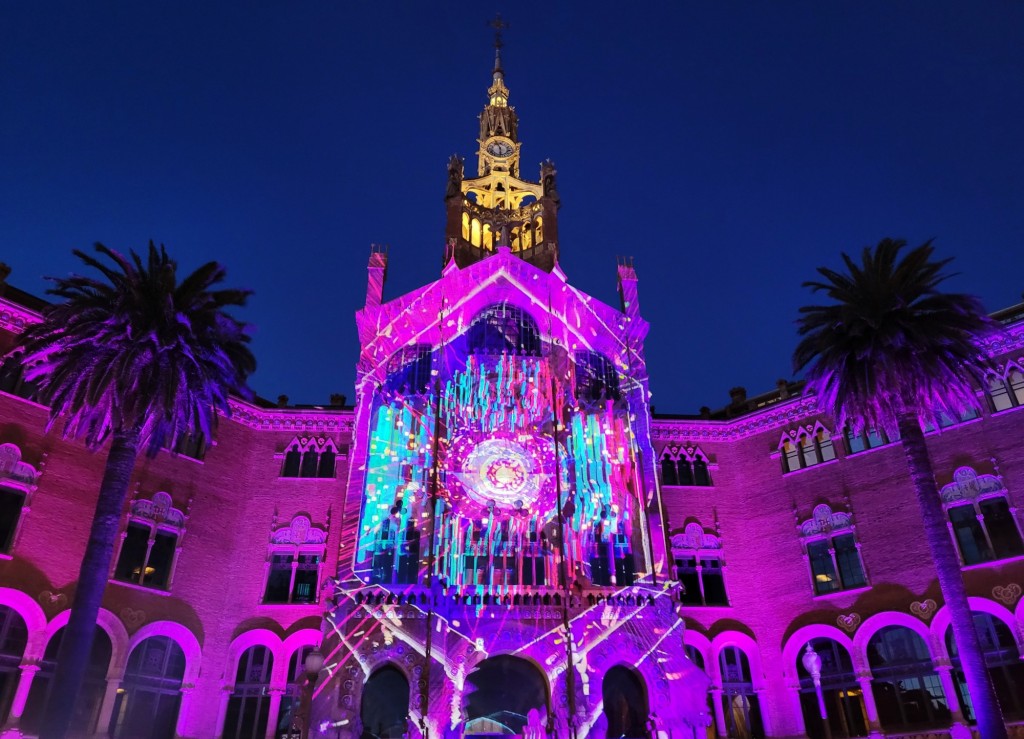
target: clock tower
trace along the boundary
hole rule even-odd
[[[481,114],[477,156],[477,177],[464,180],[464,163],[456,154],[449,161],[449,180],[445,198],[447,206],[447,244],[444,262],[446,266],[452,262],[461,267],[477,262],[493,253],[498,246],[507,246],[519,257],[549,272],[558,262],[557,213],[560,203],[556,187],[556,169],[550,160],[542,162],[537,183],[520,179],[521,142],[518,137],[518,117],[514,108],[509,105],[509,91],[505,83],[501,55],[501,30],[506,26],[499,19],[492,24],[495,28],[495,58],[491,84],[487,91],[487,102]]]

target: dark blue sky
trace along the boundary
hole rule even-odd
[[[793,2],[498,4],[509,22],[504,59],[512,102],[520,113],[525,175],[550,156],[559,168],[561,252],[570,282],[616,306],[615,255],[634,255],[640,279],[641,309],[652,324],[647,353],[659,412],[696,412],[701,405],[722,406],[733,384],[759,393],[789,374],[796,310],[809,297],[799,285],[840,254],[893,235],[916,243],[935,236],[940,254],[956,257],[953,288],[977,293],[992,310],[1019,302],[1024,284],[1024,8],[1022,2]],[[76,267],[69,251],[99,240],[121,250],[161,240],[188,270],[211,258],[227,263],[230,283],[257,291],[243,316],[256,325],[257,392],[270,398],[285,392],[297,403],[325,403],[331,391],[351,394],[357,350],[352,313],[363,301],[369,243],[390,244],[389,298],[438,276],[443,242],[443,201],[447,157],[457,151],[474,167],[476,121],[489,80],[492,3],[303,2],[3,3],[0,10],[0,258],[13,266],[12,283],[41,294],[44,274],[65,274]]]

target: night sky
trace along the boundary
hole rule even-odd
[[[254,347],[260,366],[252,385],[264,397],[287,393],[293,403],[326,403],[331,392],[352,393],[357,350],[353,314],[363,301],[369,244],[389,244],[391,259],[385,298],[392,298],[440,275],[447,157],[457,151],[475,174],[475,139],[493,54],[487,21],[498,7],[510,23],[504,54],[507,83],[519,115],[525,176],[536,179],[538,162],[550,156],[559,168],[561,265],[574,285],[617,307],[616,255],[633,255],[639,275],[641,310],[653,326],[646,346],[656,411],[686,413],[726,404],[731,385],[761,393],[789,374],[797,309],[810,298],[801,285],[819,265],[838,265],[839,255],[893,235],[917,243],[934,236],[940,255],[956,257],[951,288],[977,293],[992,310],[1020,302],[1024,278],[1024,2],[767,2],[537,3],[303,2],[0,3],[0,259],[13,266],[12,284],[41,295],[44,275],[63,275],[77,268],[69,250],[99,241],[123,251],[161,240],[188,271],[211,258],[227,264],[230,284],[256,291],[243,317],[255,325]]]

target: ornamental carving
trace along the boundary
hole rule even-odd
[[[1016,583],[1011,583],[1005,586],[997,586],[992,589],[992,593],[993,597],[1008,606],[1013,606],[1021,596],[1022,590],[1021,586]]]
[[[34,487],[38,481],[39,473],[33,466],[21,461],[22,454],[20,448],[12,443],[5,443],[0,446],[0,482],[9,481],[16,483],[21,487]]]
[[[131,507],[131,514],[132,518],[147,520],[159,524],[183,530],[187,515],[180,510],[174,508],[171,496],[165,492],[157,492],[149,499],[139,499],[132,502]]]
[[[927,622],[935,613],[937,609],[937,603],[932,599],[926,599],[924,600],[911,603],[909,610],[914,615]]]
[[[829,533],[835,531],[840,531],[852,528],[852,515],[845,512],[833,512],[830,506],[826,504],[820,504],[813,509],[812,517],[800,524],[800,531],[802,536],[807,537]]]
[[[721,549],[722,545],[720,537],[706,533],[699,523],[689,523],[682,532],[671,536],[671,545],[673,550]]]
[[[67,605],[68,599],[65,593],[54,593],[48,590],[44,590],[37,596],[37,600],[40,604],[45,612],[52,614],[62,611]]]
[[[861,623],[861,616],[857,613],[851,613],[849,614],[841,615],[837,617],[836,622],[838,626],[851,635]]]
[[[942,487],[940,493],[943,503],[949,503],[962,500],[972,501],[985,495],[998,494],[1005,492],[1001,478],[995,475],[987,474],[980,475],[972,468],[968,466],[957,468],[953,475],[953,482]]]
[[[303,515],[297,515],[287,526],[283,526],[273,531],[271,535],[271,543],[281,545],[287,544],[298,545],[314,544],[321,545],[326,543],[327,535],[326,530],[312,525],[310,519]]]

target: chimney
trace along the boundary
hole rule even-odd
[[[789,385],[788,381],[784,379],[778,379],[777,382],[777,388],[780,399],[786,399],[790,397],[788,385]]]
[[[277,399],[277,408],[285,408],[288,406],[289,398],[286,394],[280,394]]]
[[[744,404],[747,398],[747,392],[745,387],[737,386],[730,389],[729,393],[731,401],[731,405],[736,406]]]
[[[330,396],[330,405],[340,407],[345,405],[347,400],[346,395],[337,393],[332,393]]]

